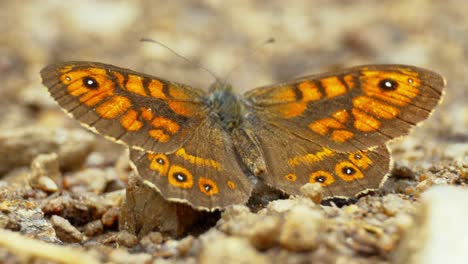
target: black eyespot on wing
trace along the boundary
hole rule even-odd
[[[354,168],[350,167],[343,167],[342,172],[347,175],[352,175],[356,173],[356,170]]]
[[[213,188],[214,187],[209,184],[204,184],[203,187],[204,188],[206,192],[208,192],[213,189]]]
[[[398,83],[398,82],[392,79],[386,78],[381,80],[378,85],[381,90],[386,91],[393,91],[397,89],[399,84]]]
[[[95,78],[87,76],[82,79],[83,81],[83,85],[88,88],[91,89],[95,89],[99,88],[99,84],[96,80]]]
[[[316,182],[323,183],[326,181],[326,177],[324,176],[316,176],[315,179]]]
[[[183,174],[185,173],[178,172],[173,175],[174,179],[178,182],[186,182],[187,180],[187,175]]]

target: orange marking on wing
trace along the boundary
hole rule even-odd
[[[409,68],[399,68],[399,71],[403,73],[404,74],[409,75],[413,77],[418,77],[419,75],[418,73],[414,71]]]
[[[336,142],[342,143],[352,138],[353,138],[354,134],[352,132],[345,130],[334,130],[331,135],[331,139]]]
[[[293,167],[299,165],[303,163],[314,163],[322,160],[326,157],[333,156],[334,152],[331,150],[327,148],[323,147],[321,151],[314,153],[310,153],[305,155],[297,156],[293,157],[288,160],[288,164]]]
[[[151,96],[156,98],[163,99],[167,99],[167,98],[163,91],[163,84],[161,81],[153,79],[149,84],[148,87]]]
[[[80,72],[73,72],[63,75],[62,76],[63,80],[62,81],[67,87],[67,92],[74,96],[79,96],[87,92],[96,92],[109,91],[114,89],[114,82],[107,77],[107,75],[91,75],[86,72],[78,71]],[[98,89],[94,90],[95,89],[88,89],[83,83],[83,77],[90,77],[94,78],[99,85]],[[70,77],[70,81],[66,80]]]
[[[131,101],[127,98],[123,96],[114,96],[96,108],[96,113],[103,118],[108,119],[112,119],[123,113],[131,107]]]
[[[121,73],[114,71],[112,71],[112,74],[116,77],[117,81],[121,88],[122,87],[124,86],[124,82],[125,78],[124,77]]]
[[[128,77],[127,81],[125,85],[125,88],[129,91],[143,96],[147,96],[146,92],[143,86],[143,78],[139,76],[130,74]]]
[[[219,191],[218,187],[214,181],[210,179],[204,177],[200,177],[199,181],[198,182],[199,188],[202,192],[203,193],[208,196],[216,195]]]
[[[303,102],[298,102],[296,103],[292,103],[280,106],[278,108],[279,111],[284,118],[290,118],[295,117],[300,115],[304,112],[307,107],[307,103]]]
[[[365,153],[361,151],[360,152],[352,153],[350,153],[348,157],[350,161],[362,169],[366,169],[371,165],[374,163],[372,161]]]
[[[153,112],[152,110],[147,108],[141,107],[140,109],[141,113],[141,116],[144,120],[149,121],[153,119]]]
[[[329,77],[320,80],[322,85],[324,88],[328,98],[331,98],[342,95],[346,93],[346,87],[341,81],[338,77]]]
[[[227,184],[230,189],[235,189],[236,188],[236,184],[232,181],[227,181]]]
[[[158,154],[152,153],[148,153],[150,152],[146,153],[146,155],[149,161],[150,161]]]
[[[379,102],[379,101],[366,96],[360,96],[353,99],[353,103],[354,107],[358,108],[366,112],[374,115],[381,118],[388,119],[392,119],[396,117],[399,113],[399,109],[395,107]]]
[[[326,118],[315,121],[308,126],[311,130],[321,135],[325,135],[329,132],[329,128],[338,129],[343,128],[343,124],[340,123],[340,122],[333,118]]]
[[[69,65],[65,65],[67,66],[64,66],[60,69],[58,70],[62,73],[66,73],[72,70],[73,68],[73,66]]]
[[[138,116],[138,114],[136,110],[130,109],[120,118],[120,122],[123,127],[128,131],[136,131],[140,130],[143,125],[143,124],[141,121],[137,120]]]
[[[149,132],[148,132],[150,136],[163,143],[169,141],[170,138],[169,135],[165,134],[163,130],[159,129],[151,129],[153,130],[149,130]]]
[[[79,101],[87,106],[93,106],[101,102],[105,99],[111,96],[114,93],[110,93],[105,91],[90,91],[84,95],[80,97]]]
[[[415,97],[421,92],[418,88],[421,84],[421,80],[417,78],[418,74],[409,70],[402,69],[403,74],[396,72],[384,72],[363,70],[361,78],[363,91],[368,95],[399,106],[405,106],[412,101],[410,100]],[[383,91],[379,86],[379,82],[385,79],[390,79],[396,81],[398,85],[397,89],[390,91]],[[412,79],[411,83],[407,80]]]
[[[334,113],[333,114],[332,116],[340,122],[344,124],[345,123],[349,120],[350,116],[347,110],[343,109],[341,110],[339,110]]]
[[[320,183],[323,187],[331,185],[335,180],[333,176],[328,172],[321,170],[320,170],[310,174],[309,181],[311,183]]]
[[[335,174],[339,176],[342,180],[347,181],[352,181],[354,180],[363,178],[364,176],[360,169],[355,165],[352,163],[348,161],[343,161],[336,164],[335,169]]]
[[[190,103],[186,102],[173,101],[169,101],[169,106],[173,112],[174,111],[176,114],[181,115],[186,117],[190,117],[193,116],[196,112],[194,105]]]
[[[221,170],[221,165],[217,161],[210,159],[204,159],[204,158],[188,154],[184,148],[181,148],[175,152],[176,155],[191,163],[192,164],[199,166],[211,167],[217,170]]]
[[[297,176],[295,174],[289,173],[291,174],[288,174],[284,176],[286,180],[293,182],[297,180]]]
[[[392,104],[399,106],[405,106],[411,102],[411,99],[407,97],[397,93],[388,93],[390,94],[384,93],[366,93],[369,95],[375,98],[377,98]]]
[[[344,80],[348,87],[350,89],[354,88],[354,79],[352,75],[346,75],[345,77],[344,75]]]
[[[153,127],[158,128],[163,128],[170,133],[173,134],[177,133],[180,128],[180,126],[175,122],[169,119],[165,118],[161,116],[157,116],[151,123]]]
[[[90,91],[90,90],[83,85],[81,85],[78,83],[72,83],[68,88],[67,90],[70,95],[75,96],[80,96]]]
[[[353,108],[352,111],[355,120],[354,123],[354,127],[359,130],[365,132],[373,132],[377,131],[380,127],[381,126],[381,122],[373,117],[369,115],[368,115],[361,111],[356,109],[357,108]]]
[[[317,86],[313,83],[309,81],[303,81],[305,82],[301,82],[298,86],[298,88],[302,93],[302,101],[307,102],[312,101],[316,101],[320,99],[321,99],[322,95]]]
[[[151,161],[150,166],[150,170],[158,171],[161,176],[167,176],[167,174],[170,164],[168,159],[166,155],[162,154],[154,154],[150,153],[149,155],[148,153],[148,159]]]
[[[96,76],[83,73],[81,72],[72,72],[68,74],[72,81],[67,88],[68,93],[74,96],[80,96],[79,101],[87,106],[93,106],[99,103],[108,97],[113,95],[115,86],[114,82],[107,78],[107,75],[102,75]],[[90,77],[94,78],[98,85],[97,89],[88,89],[83,83],[83,77]],[[75,79],[77,75],[80,79]]]
[[[184,100],[189,99],[189,96],[184,90],[177,86],[170,84],[169,87],[169,93],[172,98],[180,100]]]
[[[272,95],[272,99],[277,103],[289,102],[293,102],[296,101],[296,95],[292,87],[288,86],[284,86],[286,87],[282,87],[275,89]]]
[[[73,83],[77,81],[81,81],[82,77],[90,76],[97,79],[100,78],[104,78],[108,79],[107,77],[106,70],[104,69],[98,68],[94,68],[82,69],[73,71],[71,67],[67,66],[68,71],[63,71],[63,67],[61,71],[63,73],[60,77],[61,82],[66,85]]]
[[[191,188],[193,185],[193,177],[191,173],[185,168],[181,166],[173,165],[169,167],[168,176],[168,182],[173,186],[185,189]]]

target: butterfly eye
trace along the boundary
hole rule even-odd
[[[380,81],[378,85],[380,88],[381,89],[385,91],[393,91],[397,89],[398,87],[398,82],[392,79],[387,78]]]
[[[164,159],[160,158],[158,158],[157,157],[156,162],[162,165],[166,164],[165,163]]]
[[[99,87],[99,83],[97,82],[95,78],[91,77],[87,76],[89,77],[84,77],[83,79],[83,83],[87,88],[92,89],[97,89]]]

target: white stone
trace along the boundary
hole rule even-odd
[[[414,224],[408,228],[407,232],[403,237],[401,243],[394,253],[393,258],[394,263],[434,264],[439,263],[448,263],[452,264],[461,263],[468,263],[468,188],[453,186],[436,186],[426,191],[422,196],[422,202],[416,213]]]

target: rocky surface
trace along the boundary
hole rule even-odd
[[[463,216],[468,188],[468,74],[468,18],[465,14],[468,4],[462,1],[340,1],[239,1],[229,6],[223,1],[173,1],[166,3],[144,1],[53,1],[0,1],[0,74],[2,81],[0,98],[0,262],[13,263],[197,263],[308,263],[374,263],[407,262],[420,263],[444,250],[450,250],[454,257],[463,257],[457,246],[467,244],[461,232],[448,232]],[[135,189],[124,203],[126,185],[136,187],[124,148],[87,131],[58,108],[40,83],[39,70],[49,63],[70,60],[100,61],[144,72],[197,87],[208,87],[213,80],[210,75],[178,58],[160,46],[138,42],[141,37],[154,38],[221,76],[225,76],[236,64],[242,64],[228,79],[239,92],[299,76],[358,64],[403,63],[433,69],[446,77],[448,84],[444,100],[432,117],[405,137],[390,143],[394,166],[391,176],[379,192],[343,204],[338,202],[321,205],[321,189],[313,184],[300,189],[304,196],[268,201],[281,196],[273,192],[267,200],[257,196],[249,205],[237,205],[220,212],[199,214],[188,209],[181,209],[191,215],[177,213],[180,207],[170,204],[156,211],[141,207],[137,214],[125,214],[133,199],[160,199],[156,193],[148,195],[146,190]],[[269,37],[274,37],[277,43],[256,48]],[[449,242],[439,248],[438,236]],[[458,187],[435,190],[440,185]]]

